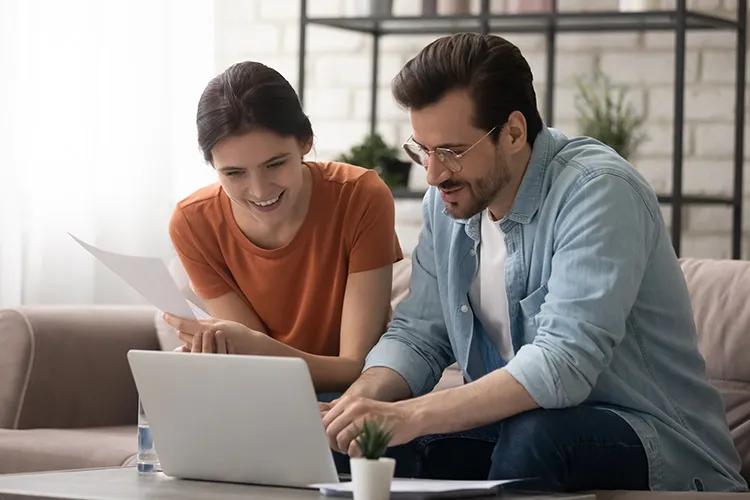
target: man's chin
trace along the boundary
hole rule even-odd
[[[462,204],[449,202],[445,202],[445,206],[447,214],[452,218],[458,220],[464,220],[468,219],[481,212],[484,208],[473,206],[462,206]]]

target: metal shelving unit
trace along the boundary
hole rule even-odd
[[[555,0],[551,13],[501,14],[490,13],[490,0],[481,0],[479,14],[443,16],[397,17],[372,17],[310,18],[307,13],[307,0],[301,0],[300,24],[298,90],[300,99],[304,103],[307,27],[311,25],[325,26],[372,35],[372,68],[370,112],[370,130],[375,132],[377,121],[377,86],[379,66],[380,38],[391,35],[443,35],[462,32],[495,33],[509,34],[520,33],[537,33],[545,36],[547,61],[544,112],[546,126],[553,126],[556,42],[556,35],[560,33],[669,31],[675,33],[674,137],[673,141],[672,194],[659,195],[659,202],[672,205],[672,240],[676,253],[680,256],[683,206],[689,204],[720,205],[732,207],[732,259],[741,258],[744,136],[747,0],[737,0],[737,19],[731,19],[690,11],[686,8],[686,0],[677,0],[675,10],[635,12],[606,11],[598,12],[558,12]],[[731,197],[685,195],[683,191],[684,99],[686,34],[689,30],[720,30],[736,32],[736,55],[734,161],[733,175],[734,191]],[[393,195],[403,197],[418,197],[419,193],[398,192]]]

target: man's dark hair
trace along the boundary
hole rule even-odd
[[[196,119],[198,132],[198,142],[206,161],[212,161],[211,149],[219,142],[226,137],[245,133],[254,128],[261,128],[287,137],[292,136],[301,141],[306,141],[314,137],[310,121],[303,111],[298,97],[289,82],[277,71],[259,62],[247,61],[234,64],[208,83],[199,100]]]
[[[532,72],[526,60],[515,45],[500,36],[461,33],[440,38],[431,43],[407,63],[393,80],[392,91],[396,102],[404,108],[418,110],[436,103],[450,91],[462,89],[467,90],[474,103],[474,125],[487,131],[506,122],[513,111],[520,111],[527,121],[527,142],[531,145],[542,128],[542,120],[537,108]],[[493,134],[493,141],[498,138],[500,127]]]

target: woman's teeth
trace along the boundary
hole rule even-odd
[[[271,205],[275,203],[279,200],[280,196],[281,195],[269,200],[259,202],[255,202],[253,201],[252,203],[259,206],[267,206]]]

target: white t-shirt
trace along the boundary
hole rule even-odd
[[[510,332],[509,310],[505,285],[505,265],[507,253],[505,243],[505,236],[499,227],[499,223],[492,220],[487,209],[480,216],[481,235],[477,258],[479,262],[478,272],[469,292],[469,298],[475,314],[484,328],[490,339],[495,345],[501,357],[507,362],[514,356],[514,352]]]

